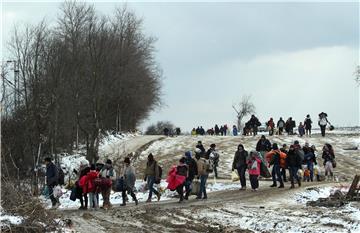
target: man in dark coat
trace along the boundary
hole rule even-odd
[[[271,150],[271,144],[269,140],[263,135],[262,135],[256,146],[256,151],[261,152],[267,152]]]
[[[241,190],[245,190],[246,188],[246,183],[245,172],[247,168],[247,166],[248,152],[245,150],[243,145],[241,144],[239,144],[236,152],[235,153],[235,154],[232,166],[232,171],[234,171],[234,169],[237,169],[239,177],[240,177]]]
[[[297,174],[297,172],[300,168],[302,163],[302,158],[301,160],[300,154],[295,151],[295,146],[293,145],[291,145],[286,159],[286,163],[288,167],[290,174],[291,188],[294,188],[294,180],[296,179],[300,188],[301,185],[301,181]]]
[[[261,124],[258,118],[254,115],[252,115],[250,121],[251,128],[253,129],[253,135],[256,136],[257,134],[258,128]]]
[[[47,157],[44,160],[44,162],[46,166],[46,185],[48,186],[50,198],[52,203],[52,207],[55,208],[59,206],[60,204],[57,198],[54,197],[53,192],[54,187],[58,184],[59,173],[57,168],[55,164],[51,161],[51,158]]]
[[[206,151],[202,143],[202,141],[198,141],[197,146],[196,144],[196,148],[200,149],[201,151],[201,155],[204,155]]]
[[[185,182],[185,189],[186,191],[184,199],[187,200],[191,192],[193,179],[198,175],[197,164],[197,162],[192,158],[192,154],[191,151],[187,151],[186,153],[185,151],[185,162],[188,166],[188,176]]]

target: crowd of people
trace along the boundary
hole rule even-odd
[[[313,122],[309,114],[307,114],[304,120],[297,126],[295,121],[291,116],[285,121],[281,116],[276,123],[272,117],[265,124],[266,127],[265,130],[268,131],[270,136],[275,135],[282,135],[285,133],[288,135],[292,135],[297,134],[301,137],[305,135],[310,137],[313,124]],[[201,126],[196,127],[191,130],[191,135],[195,136],[196,135],[207,135],[226,136],[231,134],[234,136],[238,136],[238,130],[237,126],[233,125],[232,129],[228,128],[227,124],[221,125],[220,127],[216,124],[215,126],[205,131],[205,129]],[[260,126],[262,125],[258,118],[254,114],[245,124],[242,132],[244,136],[248,136],[252,135],[255,136],[258,134]],[[335,129],[330,123],[327,118],[327,114],[323,112],[319,113],[318,125],[320,128],[322,136],[325,136],[326,128],[329,124],[329,130]]]
[[[237,146],[232,165],[232,172],[236,171],[240,181],[240,190],[246,190],[246,172],[247,170],[252,191],[257,191],[259,187],[259,176],[272,177],[272,187],[285,188],[284,182],[290,181],[290,188],[295,188],[295,184],[301,185],[301,181],[320,181],[320,171],[317,164],[317,151],[314,145],[310,146],[307,142],[302,147],[297,140],[289,147],[285,144],[279,147],[277,143],[271,143],[263,134],[257,143],[256,148],[249,153],[241,143]],[[95,210],[99,208],[99,193],[103,199],[102,208],[107,209],[111,207],[110,198],[111,190],[115,187],[115,191],[122,191],[122,202],[121,206],[125,206],[128,199],[128,193],[132,198],[137,206],[138,202],[135,192],[136,173],[129,157],[126,157],[123,162],[122,174],[118,177],[109,158],[104,165],[100,163],[82,166],[78,171],[74,170],[78,177],[70,197],[73,200],[79,199],[80,203],[79,209],[84,210],[89,208]],[[202,142],[198,141],[193,151],[186,151],[183,157],[179,160],[179,164],[170,168],[166,180],[168,184],[167,188],[178,193],[180,203],[188,199],[192,191],[194,178],[198,187],[196,194],[196,199],[207,199],[206,185],[209,174],[214,173],[214,177],[218,178],[218,168],[220,157],[215,144],[210,144],[209,148],[206,150]],[[144,180],[149,191],[146,202],[151,202],[154,193],[157,200],[161,200],[161,193],[155,185],[161,183],[162,169],[151,152],[148,156],[144,174]],[[44,160],[46,167],[46,183],[49,188],[50,199],[54,208],[59,206],[59,200],[53,195],[53,189],[58,183],[58,170],[49,157]],[[326,180],[332,180],[334,176],[333,170],[336,166],[334,150],[330,144],[325,144],[322,149],[322,156]],[[271,173],[267,170],[272,167]],[[120,183],[122,188],[117,188]]]

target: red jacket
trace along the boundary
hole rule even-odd
[[[254,158],[256,159],[252,159],[248,160],[248,171],[249,175],[260,175],[260,169],[261,163],[262,161],[258,158]]]
[[[173,191],[180,185],[185,182],[186,177],[181,175],[178,175],[177,172],[177,166],[173,166],[170,170],[168,174],[167,180],[168,184],[167,188]]]
[[[87,190],[90,194],[90,192],[95,192],[96,187],[95,186],[94,181],[98,176],[99,174],[100,173],[94,170],[90,171],[86,176],[87,176]]]

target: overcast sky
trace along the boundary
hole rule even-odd
[[[233,125],[236,121],[236,115],[231,105],[240,102],[242,95],[251,95],[256,108],[256,114],[263,123],[271,117],[276,120],[281,116],[286,119],[291,116],[298,122],[303,121],[307,113],[316,121],[319,112],[328,112],[330,122],[337,126],[347,126],[360,125],[359,90],[354,81],[355,66],[359,64],[359,3],[249,3],[243,2],[219,3],[151,3],[131,2],[126,5],[144,20],[144,29],[147,34],[158,38],[156,45],[156,58],[164,73],[163,89],[165,106],[152,114],[141,126],[141,129],[159,120],[169,120],[186,131],[201,125],[205,128],[213,127],[215,123]],[[11,2],[2,3],[2,34],[3,44],[10,39],[9,35],[14,23],[37,23],[45,16],[49,23],[55,22],[60,2]],[[122,4],[95,2],[95,7],[101,14],[111,14],[115,6]]]

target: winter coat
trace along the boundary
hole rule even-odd
[[[270,120],[267,122],[267,126],[271,129],[273,129],[275,126],[274,122],[272,121],[274,120]]]
[[[154,176],[157,180],[159,177],[159,169],[156,161],[155,160],[150,162],[149,161],[147,162],[145,172],[145,176]]]
[[[87,185],[87,192],[91,193],[95,192],[96,187],[95,186],[94,181],[99,175],[99,173],[97,171],[93,170],[91,171],[86,175]]]
[[[312,125],[311,127],[312,121],[310,117],[307,117],[307,119],[306,117],[304,121],[305,129],[311,129]]]
[[[334,158],[335,160],[335,155],[332,153],[328,151],[323,151],[322,158],[324,160],[324,164],[323,162],[324,166],[328,161],[333,162]]]
[[[325,117],[321,117],[320,119],[319,117],[318,125],[321,126],[326,126],[328,122],[327,118]]]
[[[300,156],[296,151],[292,150],[291,149],[288,153],[286,160],[287,166],[290,167],[301,167],[302,161],[302,160]]]
[[[256,128],[261,125],[261,124],[257,117],[252,117],[250,120],[250,125],[252,128]]]
[[[202,144],[200,145],[196,145],[196,148],[200,149],[202,153],[206,153],[204,152],[206,151],[203,145]]]
[[[283,152],[280,150],[271,150],[270,152],[266,153],[265,157],[266,161],[270,164],[270,163],[276,165],[280,165],[281,168],[286,168],[286,162],[287,154]]]
[[[280,128],[284,128],[285,126],[285,121],[283,120],[279,120],[277,123],[277,127]]]
[[[238,135],[238,131],[236,127],[234,127],[233,130],[233,135],[236,136]]]
[[[128,189],[133,190],[135,186],[136,177],[135,168],[133,166],[129,165],[130,166],[124,166],[123,175],[124,180],[125,184]]]
[[[311,151],[310,151],[306,153],[305,152],[304,161],[306,164],[317,164],[316,159],[316,158],[315,154]]]
[[[305,130],[304,126],[299,126],[298,129],[300,135],[304,135],[305,134]]]
[[[59,174],[58,169],[54,163],[50,161],[46,167],[46,184],[53,187],[57,185],[58,183]]]
[[[88,192],[87,183],[87,176],[85,175],[83,176],[79,179],[79,183],[78,183],[82,190],[82,194],[83,192],[84,194]]]
[[[188,177],[188,169],[189,171],[188,166],[187,164],[181,164],[177,166],[176,170],[177,170],[176,174],[182,176]]]
[[[191,181],[198,173],[198,169],[197,164],[195,160],[196,159],[191,158],[187,158],[186,160],[186,164],[188,165],[189,172],[188,170],[188,177]]]
[[[168,175],[166,180],[168,184],[167,188],[171,190],[172,191],[176,190],[177,187],[185,182],[186,178],[185,176],[179,175],[177,173],[177,166],[174,166],[169,170]]]
[[[197,164],[198,174],[199,176],[204,175],[208,175],[208,173],[207,169],[209,168],[210,164],[209,160],[208,160],[204,158],[199,158],[201,159],[197,160]]]
[[[261,162],[263,162],[258,158],[250,158],[252,159],[248,160],[247,165],[248,163],[248,171],[249,175],[260,175]]]
[[[108,169],[105,165],[102,170],[100,172],[100,176],[105,178],[109,178],[114,181],[116,178],[116,173],[112,166],[108,167]]]
[[[271,149],[271,144],[269,140],[267,139],[264,140],[260,139],[257,144],[256,149],[256,151],[260,152],[261,151],[270,151]]]
[[[233,159],[232,169],[236,169],[242,166],[246,166],[247,164],[248,152],[244,150],[240,152],[238,149],[235,153],[234,160]]]

